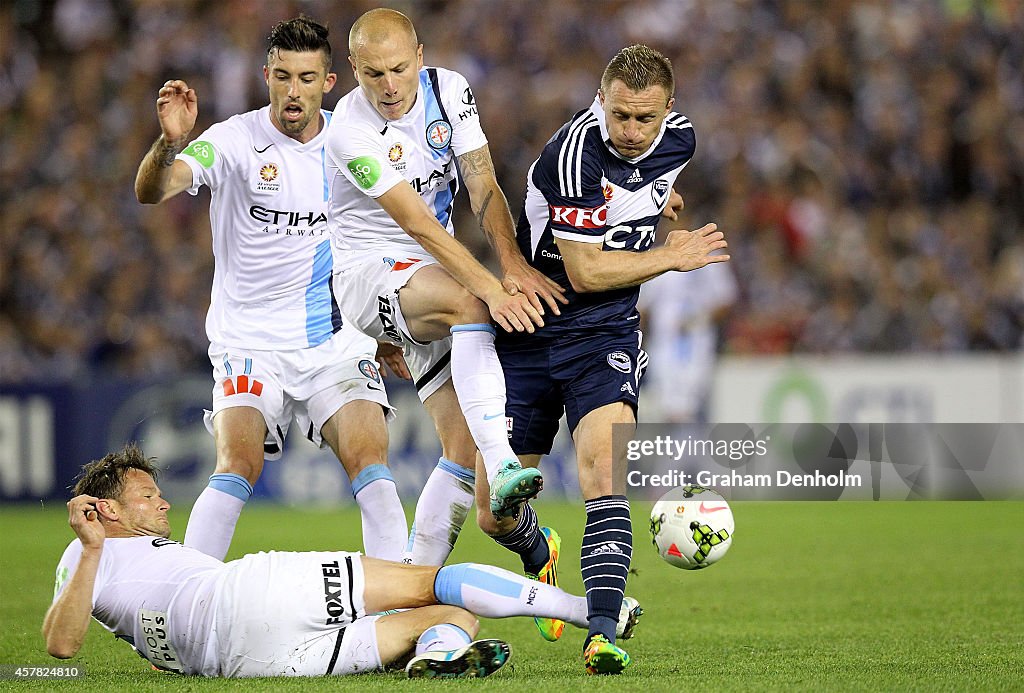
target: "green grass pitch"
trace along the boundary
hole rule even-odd
[[[629,590],[647,610],[634,639],[625,643],[635,662],[623,677],[586,678],[581,663],[582,632],[569,627],[560,643],[544,643],[528,618],[483,622],[481,635],[507,639],[513,646],[512,664],[489,680],[452,682],[406,681],[397,673],[328,680],[200,680],[155,672],[94,622],[82,652],[68,663],[86,667],[86,680],[59,682],[0,681],[0,690],[54,690],[88,688],[92,690],[393,690],[501,687],[503,691],[587,690],[704,691],[731,690],[1021,690],[1024,680],[1024,502],[790,502],[734,503],[737,527],[734,545],[722,562],[704,571],[680,571],[660,562],[647,537],[647,503],[634,503],[635,553]],[[45,652],[38,627],[51,597],[54,565],[71,537],[63,505],[0,507],[3,532],[0,584],[0,664],[57,665]],[[230,557],[261,549],[358,549],[360,544],[357,512],[353,509],[322,512],[253,504],[244,511]],[[583,515],[581,505],[537,503],[541,521],[556,527],[564,539],[559,573],[567,590],[581,592],[578,555]],[[516,559],[469,526],[461,538],[453,560],[489,562],[516,570]],[[185,509],[171,510],[175,539],[184,535]]]

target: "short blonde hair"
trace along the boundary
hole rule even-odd
[[[375,43],[383,40],[396,31],[406,34],[414,46],[418,46],[418,39],[414,25],[408,17],[399,11],[388,8],[378,8],[368,11],[359,17],[350,29],[349,38],[349,53],[354,56],[359,43]]]
[[[635,44],[622,49],[614,56],[605,69],[601,79],[601,90],[607,92],[613,80],[618,80],[633,91],[641,91],[652,86],[663,86],[671,99],[674,90],[674,75],[670,60],[658,51],[642,44]]]

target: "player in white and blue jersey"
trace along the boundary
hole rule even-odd
[[[226,563],[170,539],[169,505],[156,483],[157,470],[136,445],[130,443],[125,449],[84,466],[68,505],[68,522],[76,536],[64,552],[57,567],[53,600],[42,627],[48,654],[64,659],[78,654],[93,618],[159,669],[192,675],[234,677],[277,676],[336,676],[381,670],[410,658],[406,670],[410,677],[482,677],[500,669],[510,658],[510,646],[497,639],[472,640],[480,625],[473,613],[496,619],[517,615],[558,617],[585,628],[587,600],[495,567],[471,563],[442,567],[410,566],[345,552],[260,552]],[[628,599],[617,628],[623,638],[630,638],[637,622],[635,600]]]
[[[217,466],[193,509],[184,542],[220,560],[226,555],[237,520],[267,459],[278,458],[291,423],[315,444],[331,447],[345,468],[362,515],[365,551],[372,556],[399,561],[407,532],[406,521],[386,459],[388,439],[385,417],[392,413],[375,359],[376,342],[349,324],[340,311],[331,282],[333,259],[327,221],[328,183],[326,144],[330,113],[321,110],[322,98],[335,84],[327,28],[305,17],[278,23],[270,34],[264,74],[271,104],[214,125],[185,147],[199,112],[196,94],[183,80],[168,81],[160,90],[156,108],[162,134],[140,165],[135,188],[140,202],[156,204],[185,191],[195,195],[204,184],[211,189],[210,214],[215,265],[211,302],[206,323],[214,376],[213,407],[206,420],[216,440]]]
[[[670,61],[658,52],[639,44],[621,50],[606,67],[595,103],[577,114],[553,136],[530,169],[524,207],[517,229],[518,246],[531,265],[560,284],[569,303],[532,335],[500,335],[497,349],[506,376],[510,442],[524,465],[535,465],[549,452],[563,414],[573,435],[587,517],[581,552],[581,566],[589,607],[589,633],[584,648],[585,665],[590,673],[619,673],[629,664],[629,656],[615,645],[615,622],[621,606],[633,546],[628,501],[625,495],[625,440],[611,435],[615,424],[635,426],[638,393],[647,357],[642,349],[637,304],[640,284],[667,271],[690,271],[729,257],[708,254],[727,245],[713,223],[695,232],[672,231],[662,246],[652,247],[659,218],[672,212],[673,184],[694,153],[695,140],[690,121],[672,110],[674,82]],[[504,546],[520,554],[527,574],[554,585],[560,540],[550,528],[541,528],[531,504],[525,503],[516,517],[497,521],[483,513],[477,517],[482,528]],[[547,640],[559,638],[563,624],[541,619],[537,623]]]
[[[505,427],[505,382],[494,348],[495,322],[505,331],[532,331],[543,324],[543,301],[556,314],[562,289],[526,264],[514,244],[512,218],[498,185],[470,85],[458,72],[423,66],[423,48],[408,17],[391,9],[375,9],[356,20],[349,35],[350,61],[358,87],[338,101],[328,135],[328,150],[337,172],[332,181],[330,221],[336,244],[336,293],[344,311],[366,334],[404,347],[405,357],[420,395],[441,439],[443,455],[420,496],[410,543],[411,561],[438,565],[446,559],[472,501],[476,450],[480,451],[492,493],[486,505],[489,513],[508,514],[540,488],[542,481],[537,469],[523,470],[508,444]],[[469,192],[470,203],[484,233],[500,242],[495,246],[505,275],[501,282],[453,238],[451,212],[460,174]]]

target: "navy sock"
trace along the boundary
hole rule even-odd
[[[585,501],[587,520],[581,550],[581,570],[584,582],[588,607],[589,632],[584,647],[594,635],[603,634],[611,643],[616,641],[615,629],[618,620],[632,553],[632,535],[628,499],[621,495],[612,495]]]
[[[547,543],[539,530],[539,525],[536,513],[529,503],[525,503],[520,506],[517,525],[512,531],[506,534],[494,537],[495,541],[504,547],[520,555],[523,562],[525,572],[536,576],[550,558]]]

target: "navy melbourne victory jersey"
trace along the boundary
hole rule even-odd
[[[529,171],[524,208],[517,225],[517,243],[530,264],[565,287],[569,305],[561,307],[561,317],[547,312],[541,334],[553,336],[584,330],[619,331],[636,327],[639,321],[636,307],[640,286],[583,294],[572,290],[557,243],[561,240],[601,244],[603,251],[644,252],[652,246],[658,224],[676,178],[694,154],[695,138],[690,121],[678,113],[670,113],[653,145],[642,156],[626,160],[610,145],[602,107],[597,99],[590,108],[578,113],[553,136]]]

